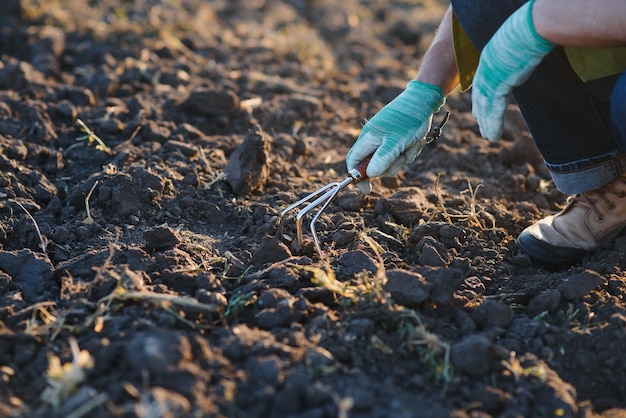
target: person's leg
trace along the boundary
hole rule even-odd
[[[524,230],[517,239],[518,246],[534,260],[561,265],[574,263],[615,237],[626,227],[626,114],[626,75],[622,74],[618,81],[616,77],[599,82],[583,83],[572,69],[562,48],[557,47],[544,60],[524,84],[514,89],[513,94],[557,187],[565,193],[576,194],[565,209],[557,214],[549,216]],[[478,49],[482,49],[503,21],[526,0],[452,0],[453,8],[458,19]]]
[[[626,168],[626,144],[616,142],[611,133],[609,110],[609,101],[594,94],[587,84],[581,81],[570,66],[563,48],[558,47],[548,55],[524,84],[514,89],[513,93],[535,142],[545,161],[558,188],[565,193],[571,194],[580,193],[595,189],[618,177]],[[454,13],[476,47],[481,50],[506,18],[527,1],[524,0],[452,0]]]
[[[626,175],[623,175],[592,191],[583,193],[571,198],[565,209],[557,214],[549,216],[525,229],[517,239],[518,246],[533,259],[553,264],[573,264],[605,243],[610,242],[626,228]],[[626,70],[617,78],[610,101],[611,126],[616,143],[626,143]]]

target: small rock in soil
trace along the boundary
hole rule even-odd
[[[335,232],[332,236],[332,240],[337,247],[341,248],[354,241],[357,235],[358,234],[354,231],[340,230]]]
[[[264,291],[259,297],[256,302],[256,305],[261,308],[272,308],[276,307],[280,304],[285,304],[292,305],[296,298],[290,293],[283,289],[277,288],[271,288]]]

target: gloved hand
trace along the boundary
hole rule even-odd
[[[412,162],[422,150],[426,142],[424,138],[431,126],[433,114],[437,112],[445,102],[445,97],[439,87],[418,81],[412,80],[407,85],[406,89],[397,97],[380,110],[376,115],[365,124],[356,142],[347,154],[346,161],[348,171],[354,168],[359,162],[374,153],[367,167],[366,174],[370,178],[393,175],[406,165]],[[371,192],[371,185],[367,179],[356,184],[362,192],[367,193]]]
[[[532,20],[531,11],[534,0],[530,0],[516,11],[505,21],[482,50],[478,66],[473,80],[472,95],[472,114],[477,120],[482,136],[492,141],[499,140],[502,132],[503,117],[507,102],[506,97],[513,88],[524,83],[547,54],[553,49],[554,45],[539,35],[535,30]]]

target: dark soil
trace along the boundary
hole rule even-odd
[[[295,238],[294,213],[289,213],[279,232],[279,212],[307,193],[346,176],[344,158],[364,121],[400,92],[415,71],[447,4],[446,0],[309,0],[136,0],[3,0],[0,19],[0,415],[18,417],[574,417],[626,417],[626,238],[569,268],[547,269],[532,264],[514,245],[519,231],[564,204],[565,196],[555,190],[515,105],[508,110],[504,141],[492,144],[478,136],[468,93],[451,95],[445,107],[452,115],[440,138],[398,177],[375,180],[373,193],[365,196],[349,185],[325,211],[317,225],[324,257],[317,256],[306,218],[302,248]]]

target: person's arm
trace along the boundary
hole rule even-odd
[[[626,45],[626,1],[622,0],[536,0],[532,9],[532,19],[536,32],[541,36],[556,45],[583,47],[609,47]]]
[[[424,56],[421,66],[415,79],[419,81],[440,87],[446,97],[459,83],[459,76],[455,60],[452,33],[452,8],[450,7],[447,12],[438,29],[434,39]]]
[[[452,38],[452,13],[450,7],[439,27],[432,43],[425,55],[416,77],[407,84],[404,91],[379,111],[364,126],[356,142],[346,156],[346,164],[349,172],[365,159],[371,157],[366,170],[366,175],[371,178],[392,175],[414,160],[426,143],[425,136],[429,131],[433,116],[443,105],[447,96],[459,83],[459,76],[456,67]],[[370,183],[366,180],[358,183],[357,186],[366,193],[370,191]]]

